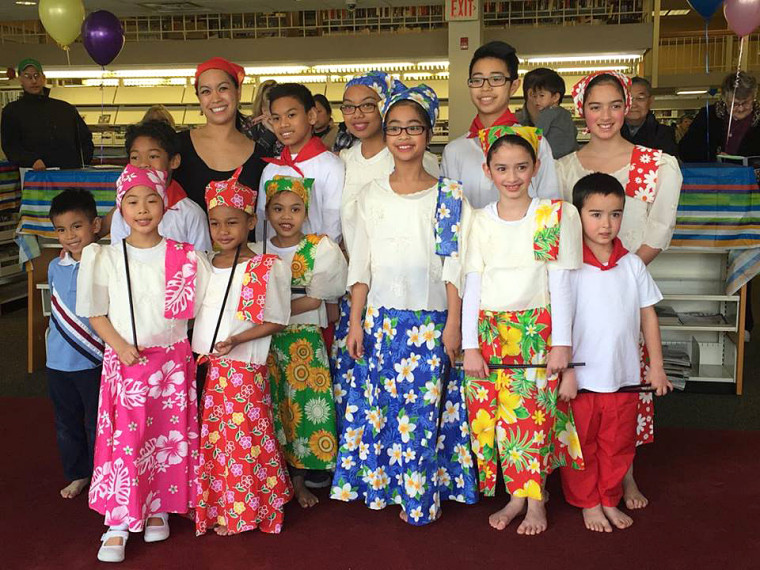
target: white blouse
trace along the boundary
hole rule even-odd
[[[459,285],[462,272],[457,258],[438,256],[435,251],[434,229],[438,188],[437,184],[425,190],[411,194],[401,195],[393,191],[387,178],[373,181],[365,187],[358,200],[355,238],[349,250],[348,289],[358,282],[369,285],[368,305],[405,310],[431,310],[440,311],[447,310],[446,281]]]
[[[217,268],[212,266],[212,272],[203,302],[194,324],[192,344],[193,351],[199,354],[209,354],[214,332],[221,312],[222,304],[232,268]],[[290,315],[290,284],[291,276],[289,263],[278,260],[272,265],[267,286],[263,321],[276,324],[287,325]],[[256,326],[251,321],[235,318],[242,291],[243,280],[248,259],[237,265],[215,342],[224,341],[231,336],[242,333]],[[226,357],[241,362],[264,365],[269,351],[271,335],[240,344],[233,348]],[[251,243],[247,245],[256,253],[260,253],[261,247]]]
[[[117,333],[127,342],[132,343],[133,339],[124,257],[121,243],[105,246],[90,244],[83,250],[77,284],[77,314],[86,317],[107,316]],[[187,337],[187,320],[164,318],[166,240],[162,239],[158,245],[145,249],[127,246],[138,345],[142,347],[171,346]],[[196,315],[202,303],[211,271],[210,265],[204,255],[197,255],[197,277],[194,306]]]
[[[535,260],[533,244],[536,225],[536,210],[540,200],[534,199],[522,220],[504,221],[498,215],[495,201],[482,209],[475,211],[469,233],[467,253],[464,263],[464,274],[475,273],[481,274],[480,308],[489,311],[509,311],[526,310],[547,306],[550,302],[548,271],[564,269],[570,270],[582,267],[582,233],[579,214],[571,204],[563,203],[561,217],[559,251],[557,260],[547,262]]]
[[[325,235],[314,250],[314,266],[310,281],[305,287],[309,297],[333,302],[342,296],[346,289],[347,265],[345,258],[339,246]],[[328,325],[325,303],[323,301],[317,309],[290,316],[289,325],[299,324],[317,325],[323,328]],[[267,250],[278,255],[287,266],[291,267],[292,262],[299,245],[285,248],[276,247],[269,239]],[[295,299],[305,296],[301,294],[290,294],[290,282],[288,288],[288,299]]]
[[[623,218],[619,236],[625,248],[635,254],[643,243],[655,249],[664,250],[668,248],[675,228],[677,210],[683,178],[676,157],[663,153],[661,159],[662,163],[658,170],[656,195],[654,201],[650,203],[626,196]],[[564,200],[571,202],[573,187],[580,178],[592,173],[581,165],[575,152],[556,161],[557,171]],[[626,165],[620,169],[610,174],[618,180],[625,188],[628,182],[630,165]]]
[[[372,180],[388,178],[395,168],[393,156],[386,146],[372,158],[365,158],[361,151],[361,144],[357,144],[341,151],[340,158],[346,163],[345,180],[341,204],[341,221],[344,244],[348,252],[355,231],[359,192]],[[423,166],[427,173],[436,178],[439,178],[439,165],[437,156],[429,152],[425,152],[423,159]]]

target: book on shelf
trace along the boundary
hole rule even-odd
[[[682,324],[687,325],[701,325],[705,326],[712,325],[724,325],[728,323],[726,319],[721,313],[694,312],[685,312],[677,314]]]
[[[677,313],[672,307],[665,305],[656,305],[655,309],[660,325],[678,325],[682,324]]]

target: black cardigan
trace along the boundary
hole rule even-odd
[[[725,145],[729,115],[729,110],[724,101],[718,101],[717,103],[709,107],[709,118],[706,118],[706,112],[703,108],[695,118],[689,129],[681,140],[679,146],[680,159],[686,162],[715,162],[717,154],[721,152]],[[739,146],[738,155],[743,156],[760,156],[760,104],[753,102],[752,123]],[[709,128],[709,149],[707,142],[708,126]]]

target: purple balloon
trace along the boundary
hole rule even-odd
[[[81,32],[85,49],[94,61],[100,65],[105,66],[112,62],[120,53],[125,43],[124,29],[119,19],[109,11],[101,10],[90,14],[83,23]]]
[[[748,35],[755,31],[760,25],[760,0],[725,0],[724,7],[724,15],[730,29],[736,33],[740,38]]]

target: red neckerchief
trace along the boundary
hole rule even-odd
[[[624,248],[619,238],[615,238],[613,241],[613,249],[606,265],[602,264],[596,257],[588,246],[584,240],[583,247],[583,262],[596,267],[603,271],[604,271],[614,268],[622,257],[629,253],[627,249]]]
[[[167,194],[167,209],[171,208],[177,204],[180,201],[187,197],[186,193],[180,184],[176,181],[172,179],[169,184],[166,190]]]
[[[490,126],[511,126],[519,123],[517,118],[508,107],[507,110]],[[483,124],[478,114],[476,116],[470,126],[467,138],[477,138],[480,130],[486,128]]]
[[[289,147],[285,146],[279,158],[264,158],[263,160],[269,163],[276,164],[282,166],[287,166],[293,169],[303,178],[304,174],[297,164],[315,157],[325,152],[329,152],[327,148],[319,137],[313,136],[298,153],[294,160],[292,156]]]

